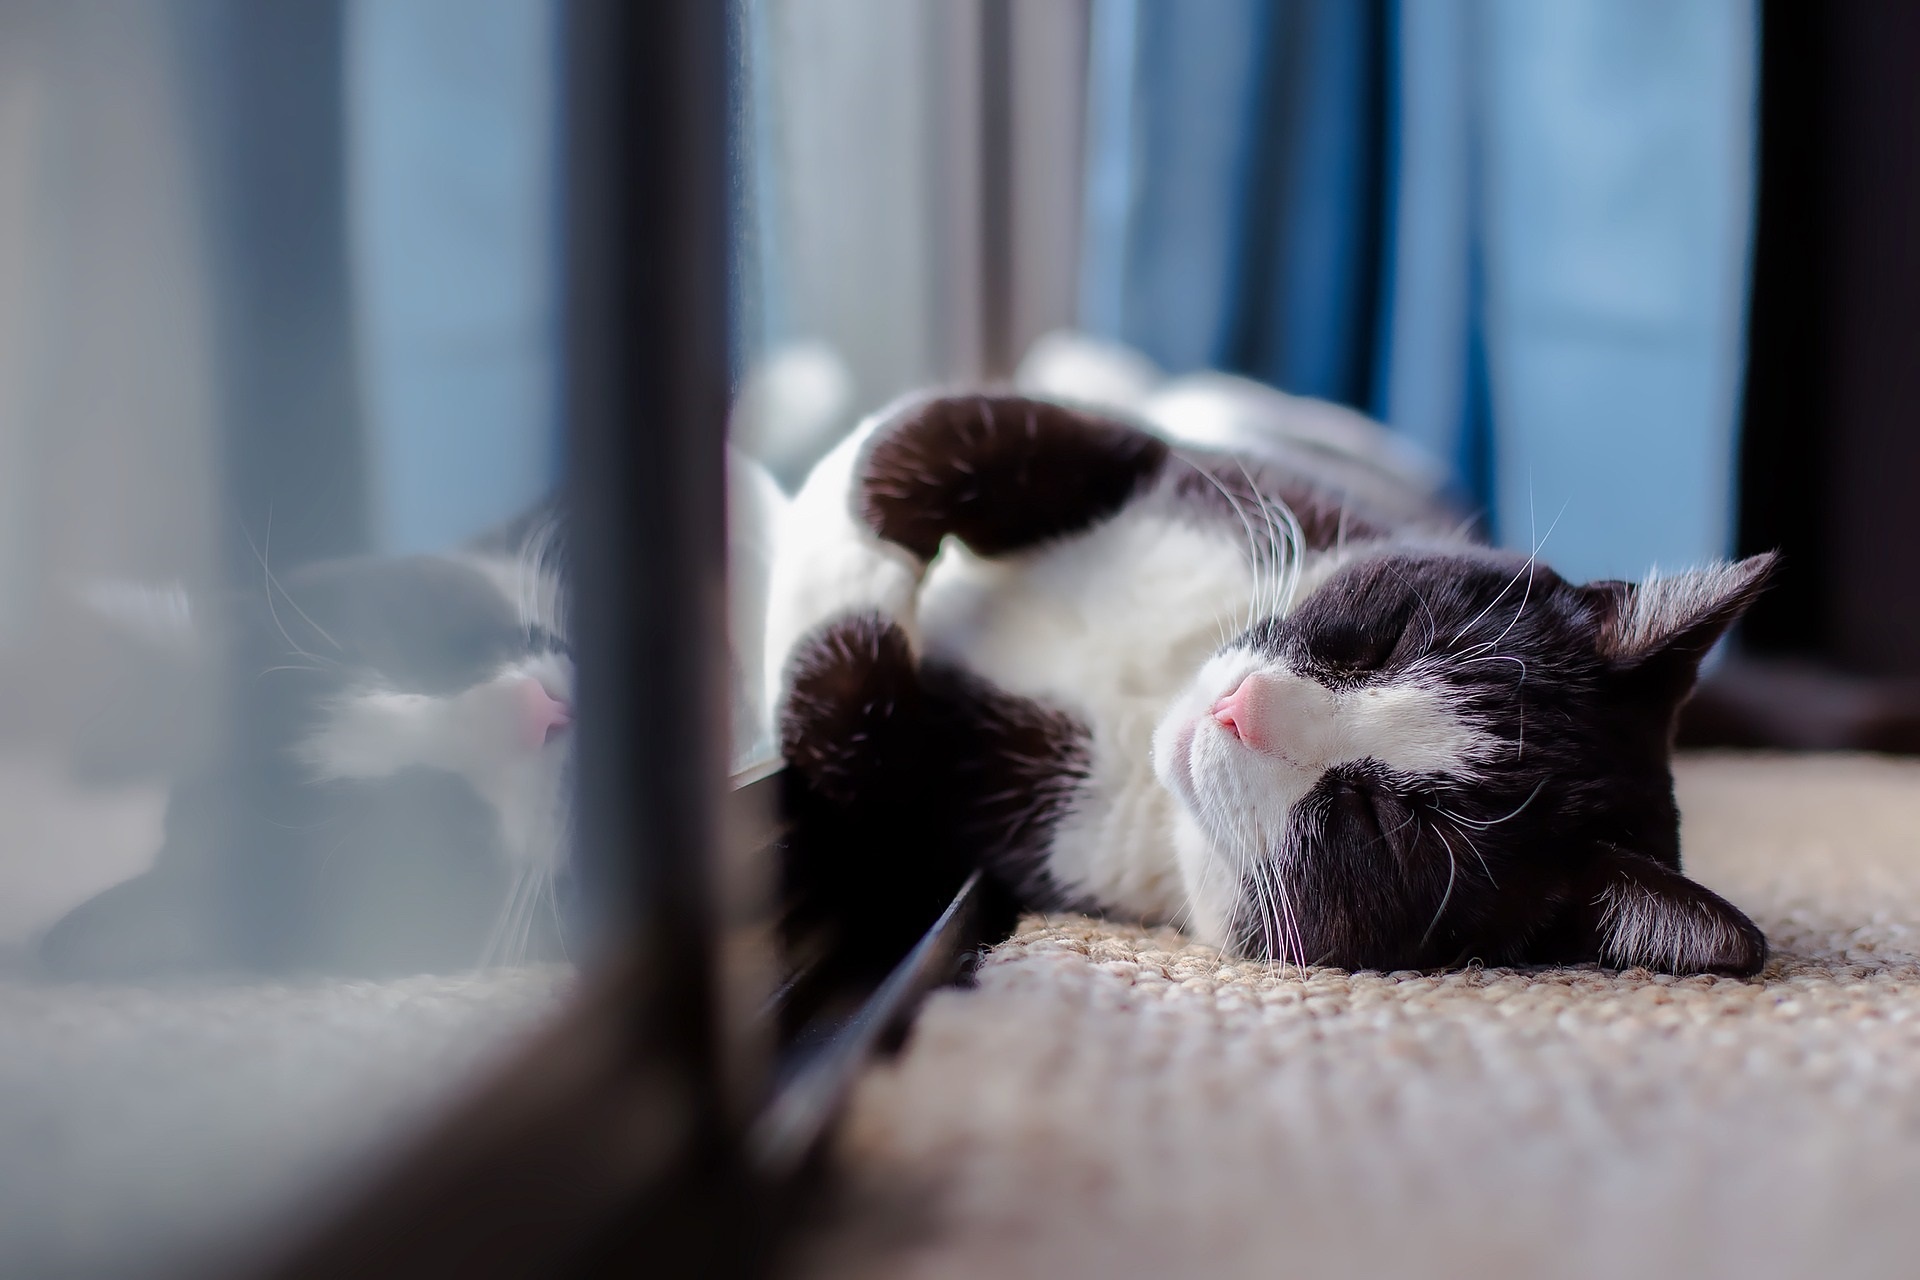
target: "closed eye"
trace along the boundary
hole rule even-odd
[[[1372,629],[1355,626],[1328,627],[1312,638],[1308,651],[1314,664],[1330,674],[1342,676],[1361,676],[1377,672],[1385,668],[1400,646],[1406,628],[1402,625]]]

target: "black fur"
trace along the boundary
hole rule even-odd
[[[1336,689],[1418,673],[1496,745],[1466,776],[1401,776],[1371,760],[1333,768],[1298,805],[1261,881],[1285,881],[1290,899],[1282,911],[1269,883],[1249,884],[1233,939],[1251,954],[1367,968],[1590,961],[1751,975],[1765,963],[1765,938],[1736,908],[1680,875],[1678,814],[1670,775],[1674,721],[1705,653],[1765,584],[1771,559],[1744,562],[1692,595],[1654,598],[1628,583],[1570,584],[1542,564],[1479,547],[1429,551],[1437,518],[1417,540],[1351,561],[1286,617],[1260,620],[1240,641]],[[1045,835],[1085,772],[1085,727],[960,671],[916,666],[904,638],[878,618],[837,622],[796,650],[799,681],[781,716],[797,809],[817,830],[793,868],[799,897],[878,910],[895,892],[940,896],[977,864],[991,869],[1010,905],[1063,906],[1045,872]],[[1307,547],[1321,549],[1382,537],[1387,528],[1248,460],[1171,449],[1124,425],[1021,400],[968,397],[922,404],[885,426],[869,446],[859,503],[873,530],[929,560],[952,534],[983,555],[1004,554],[1091,528],[1133,501],[1171,501],[1229,530],[1263,499],[1294,504]]]
[[[832,978],[870,981],[891,966],[946,904],[977,865],[991,872],[982,921],[990,939],[1010,931],[1019,906],[1071,906],[1046,877],[1044,855],[1053,824],[1085,774],[1085,729],[1069,716],[1003,692],[951,666],[918,663],[897,624],[867,614],[831,621],[797,647],[782,724],[782,748],[788,764],[783,800],[794,831],[783,851],[783,886],[790,951],[808,955],[822,939],[845,972]]]
[[[1542,565],[1496,555],[1383,555],[1367,558],[1336,575],[1289,618],[1259,623],[1247,640],[1328,684],[1365,686],[1424,667],[1466,714],[1503,742],[1470,780],[1403,776],[1365,767],[1334,770],[1296,811],[1285,849],[1276,851],[1306,908],[1298,909],[1300,948],[1309,960],[1374,967],[1428,967],[1477,959],[1498,963],[1595,958],[1601,946],[1595,905],[1609,881],[1640,869],[1664,885],[1681,864],[1670,766],[1673,720],[1701,653],[1738,610],[1723,608],[1647,654],[1608,656],[1603,638],[1623,586],[1574,587]],[[1765,960],[1764,943],[1748,921],[1729,908],[1731,929],[1744,943],[1704,967],[1751,973]],[[1249,939],[1270,924],[1249,919],[1240,928]],[[1713,896],[1674,875],[1692,894]]]
[[[928,401],[874,442],[865,462],[860,507],[876,534],[930,561],[947,535],[955,536],[981,555],[1001,555],[1082,530],[1117,511],[1163,465],[1169,449],[1163,442],[1126,426],[1043,401],[1014,397],[975,396]]]

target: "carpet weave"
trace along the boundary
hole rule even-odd
[[[1033,918],[985,963],[978,989],[935,996],[902,1057],[863,1082],[840,1147],[853,1195],[810,1255],[818,1273],[929,1276],[1908,1276],[1920,1266],[1920,765],[1869,758],[1691,758],[1679,772],[1688,871],[1750,912],[1771,937],[1775,957],[1757,980],[1575,970],[1365,973],[1234,964],[1175,935],[1069,917]]]

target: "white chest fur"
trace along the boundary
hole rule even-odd
[[[1245,553],[1214,531],[1136,508],[1089,534],[988,563],[951,544],[930,570],[920,607],[927,654],[952,660],[1012,693],[1029,696],[1073,714],[1092,730],[1091,777],[1082,802],[1064,816],[1055,831],[1048,868],[1061,888],[1146,919],[1174,919],[1188,901],[1172,851],[1178,805],[1153,777],[1150,753],[1154,728],[1171,700],[1211,652],[1245,626],[1254,583]]]

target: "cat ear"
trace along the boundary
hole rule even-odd
[[[1582,880],[1567,918],[1562,923],[1565,960],[1593,960],[1612,968],[1641,967],[1674,974],[1714,973],[1750,977],[1764,966],[1768,952],[1764,934],[1744,914],[1721,897],[1673,869],[1641,855],[1608,846],[1600,852]]]
[[[1735,562],[1725,562],[1668,576],[1654,574],[1638,585],[1616,581],[1595,582],[1581,589],[1599,611],[1598,650],[1618,670],[1658,673],[1677,685],[1676,694],[1690,688],[1702,658],[1766,587],[1779,559],[1771,551]]]
[[[195,606],[186,588],[177,583],[151,584],[100,578],[77,585],[73,593],[80,604],[117,633],[143,647],[165,653],[187,655],[196,652],[199,638]]]

